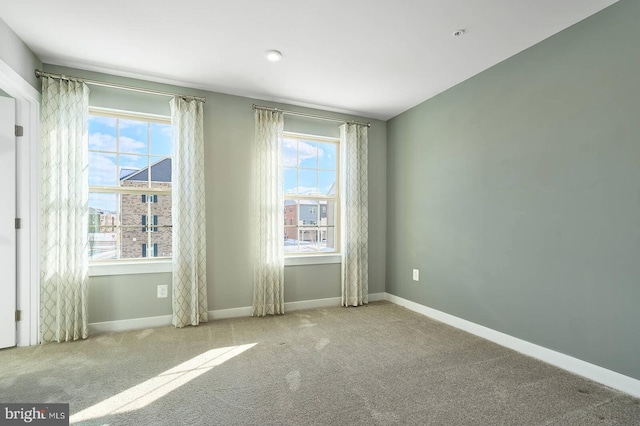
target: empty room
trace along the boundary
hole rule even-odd
[[[0,4],[0,155],[3,198],[0,218],[0,424],[103,425],[393,425],[640,425],[640,32],[640,3],[636,0],[341,1],[136,2],[102,2],[23,0]]]

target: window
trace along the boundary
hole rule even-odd
[[[141,256],[142,258],[151,257],[157,257],[158,249],[158,244],[156,243],[149,247],[149,250],[147,250],[147,244],[142,242],[141,247]]]
[[[158,232],[158,227],[155,225],[158,225],[158,217],[157,215],[153,215],[152,219],[151,217],[152,222],[147,223],[147,215],[142,215],[141,220],[142,227],[141,232]],[[153,225],[155,226],[150,226]]]
[[[170,257],[172,253],[171,190],[172,185],[171,166],[172,143],[170,118],[137,114],[119,113],[91,108],[89,120],[89,210],[88,247],[90,260],[110,260],[161,257]]]
[[[285,255],[329,253],[339,252],[338,230],[339,220],[339,202],[338,139],[285,133],[283,145],[284,185],[284,245]]]

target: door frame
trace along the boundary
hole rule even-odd
[[[0,88],[16,100],[16,123],[23,127],[23,136],[17,138],[16,155],[16,214],[21,220],[21,229],[17,230],[16,245],[17,309],[21,311],[21,319],[17,324],[17,346],[27,346],[39,344],[40,291],[39,286],[39,235],[40,223],[39,210],[40,178],[39,155],[40,128],[39,123],[41,94],[0,58]]]

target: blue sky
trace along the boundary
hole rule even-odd
[[[336,179],[336,154],[337,144],[312,141],[301,139],[285,139],[283,152],[284,172],[284,194],[299,194],[303,195],[326,194]]]
[[[89,150],[102,151],[104,152],[89,152],[89,185],[104,186],[118,186],[121,169],[141,169],[171,155],[172,148],[171,125],[160,123],[149,123],[132,120],[120,119],[120,130],[119,143],[120,153],[127,153],[116,156],[117,142],[116,118],[101,116],[89,116]],[[116,196],[109,194],[91,194],[89,205],[96,208],[114,211],[116,206]]]

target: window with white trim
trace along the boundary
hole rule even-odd
[[[88,251],[89,259],[93,261],[150,258],[169,258],[172,254],[171,190],[172,186],[171,160],[172,146],[172,129],[170,117],[115,112],[90,108],[89,125],[89,206]]]
[[[284,183],[284,252],[289,256],[339,252],[339,139],[289,133],[285,133],[283,145]]]

